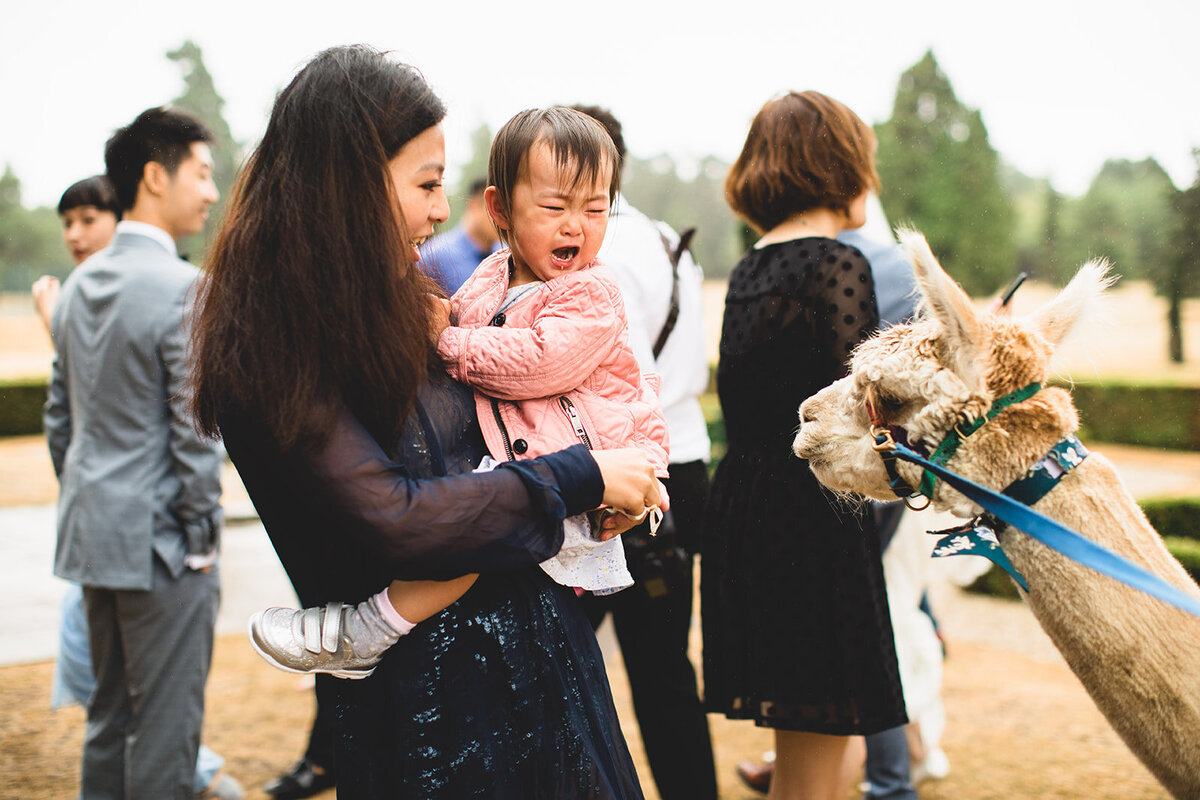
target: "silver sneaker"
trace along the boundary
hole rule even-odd
[[[249,625],[249,638],[256,652],[274,666],[285,671],[297,673],[330,673],[339,678],[361,679],[370,675],[382,656],[377,655],[367,658],[356,656],[346,629],[346,615],[355,608],[339,602],[333,602],[323,607],[298,610],[274,607],[258,612],[251,617]]]

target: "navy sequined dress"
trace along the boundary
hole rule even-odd
[[[421,624],[389,650],[372,676],[356,682],[319,676],[317,693],[333,708],[338,797],[367,800],[402,798],[552,798],[610,800],[642,797],[637,775],[619,725],[596,639],[573,591],[553,583],[537,565],[562,545],[562,519],[598,505],[603,489],[598,468],[582,446],[482,473],[469,472],[485,453],[470,389],[438,376],[425,387],[398,446],[386,454],[348,412],[340,411],[333,434],[323,447],[281,452],[252,414],[228,412],[220,420],[225,443],[297,592],[308,606],[334,600],[357,603],[394,579],[443,579],[474,571],[482,575],[458,602]]]
[[[729,447],[714,476],[706,516],[701,586],[706,709],[774,728],[837,735],[873,733],[906,722],[877,535],[871,517],[828,494],[791,450],[801,401],[845,375],[849,351],[876,328],[878,319],[869,264],[858,250],[831,239],[810,236],[748,251],[731,274],[721,333],[718,387]]]

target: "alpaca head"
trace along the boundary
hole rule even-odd
[[[934,449],[953,427],[984,415],[996,399],[1029,384],[1046,380],[1053,352],[1110,282],[1103,262],[1089,262],[1054,300],[1024,320],[977,310],[965,292],[942,270],[920,233],[901,230],[900,238],[912,261],[922,302],[917,321],[887,329],[861,344],[852,355],[850,374],[804,401],[800,408],[801,425],[792,446],[796,455],[807,460],[818,480],[833,490],[864,495],[879,500],[895,500],[880,455],[873,450],[867,406],[870,402],[888,426],[902,427],[911,443]],[[900,474],[915,487],[919,482],[919,469],[909,464],[899,464]],[[947,508],[941,497],[935,496],[935,505]]]

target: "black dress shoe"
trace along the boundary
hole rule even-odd
[[[264,791],[278,800],[299,800],[310,797],[334,786],[336,782],[333,775],[328,772],[317,772],[317,766],[306,758],[302,758],[289,772],[264,785]]]

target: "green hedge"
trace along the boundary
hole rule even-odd
[[[1181,450],[1200,450],[1200,386],[1141,384],[1126,382],[1098,382],[1069,385],[1061,384],[1071,392],[1081,420],[1080,438],[1086,443],[1090,441]],[[724,442],[723,427],[719,427],[720,409],[716,399],[714,378],[710,393],[705,396],[705,413],[720,442]]]
[[[1002,568],[993,563],[988,570],[977,578],[964,589],[968,592],[1006,599],[1017,600],[1021,598],[1020,591],[1015,583]]]
[[[1016,585],[1003,569],[993,564],[988,570],[965,588],[968,592],[1006,599],[1018,600],[1021,595]],[[1196,582],[1200,584],[1200,541],[1190,538],[1164,537],[1164,541],[1170,553],[1177,559]]]
[[[1200,387],[1157,385],[1139,385],[1131,383],[1102,382],[1098,383],[1077,383],[1070,389],[1081,420],[1081,438],[1084,442],[1093,441],[1182,450],[1200,450]]]
[[[1164,541],[1171,553],[1177,558],[1193,579],[1200,583],[1200,541],[1190,538],[1164,537]]]
[[[1174,538],[1200,540],[1200,497],[1143,500],[1139,503],[1153,527],[1166,539]]]
[[[0,382],[0,436],[28,435],[40,433],[42,429],[42,411],[46,399],[47,385],[45,379]]]
[[[1098,383],[1075,385],[1071,390],[1083,424],[1082,440],[1173,449],[1200,450],[1200,387]],[[46,386],[43,379],[29,379],[18,381],[0,381],[0,436],[35,434],[41,432],[41,416]],[[714,441],[722,454],[725,440],[719,405],[714,394],[708,394],[703,400]]]
[[[1195,580],[1200,584],[1200,497],[1146,500],[1140,503],[1149,520],[1162,537],[1170,553],[1178,559]],[[1000,567],[994,565],[965,589],[970,592],[1011,599],[1018,599],[1020,595],[1014,583]]]

